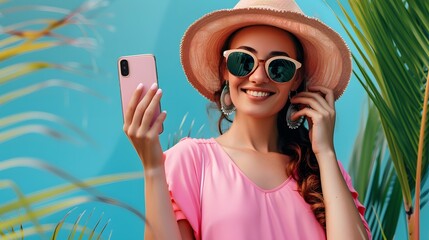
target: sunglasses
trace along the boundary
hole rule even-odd
[[[240,77],[245,77],[249,75],[254,72],[259,65],[258,62],[265,62],[265,70],[268,77],[272,80],[278,83],[285,83],[293,79],[296,74],[297,70],[303,65],[294,59],[290,58],[286,56],[275,56],[270,58],[266,60],[259,60],[254,54],[249,51],[242,49],[232,49],[230,50],[226,50],[223,54],[226,59],[226,63],[228,71],[235,76]]]

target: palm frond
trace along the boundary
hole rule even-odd
[[[39,61],[31,62],[21,63],[10,65],[0,69],[0,84],[4,84],[12,81],[19,78],[36,72],[45,69],[56,69],[75,74],[80,75],[88,75],[81,70],[87,67],[79,63],[72,63],[59,64],[47,62]]]
[[[66,213],[66,214],[61,221],[58,222],[52,234],[51,238],[52,240],[57,239],[57,237],[59,234],[59,232],[64,223],[66,219],[71,213],[74,209],[73,209]]]
[[[24,122],[36,120],[44,120],[49,122],[58,124],[64,126],[68,129],[75,133],[88,142],[95,144],[94,140],[86,133],[68,121],[51,113],[43,112],[31,111],[33,112],[27,112],[11,115],[0,119],[0,129],[4,128],[8,126],[18,124]],[[0,142],[11,139],[10,138],[1,136],[3,135],[8,135],[4,133],[0,132]],[[34,131],[32,128],[30,131]]]
[[[33,224],[38,231],[41,232],[41,225],[38,218],[35,215],[31,206],[31,204],[27,199],[25,195],[17,185],[11,180],[1,180],[0,183],[0,189],[3,188],[11,188],[16,195],[17,195],[17,199],[16,201],[20,206],[23,210],[24,209]],[[1,227],[0,225],[0,232],[3,228],[3,230],[7,229],[7,227]],[[17,224],[13,224],[8,226],[9,227],[13,229],[13,227]],[[0,216],[5,216],[5,214],[0,212]],[[20,222],[20,226],[24,225]],[[13,231],[10,232],[13,233]]]
[[[27,14],[37,12],[43,13],[44,16],[23,21],[13,21],[8,25],[4,25],[0,30],[0,36],[2,37],[0,41],[0,62],[5,62],[10,59],[25,54],[30,54],[35,51],[41,51],[50,49],[64,45],[74,46],[80,48],[91,48],[96,47],[97,41],[88,32],[87,28],[97,26],[93,18],[97,16],[96,10],[108,5],[108,2],[104,0],[86,0],[79,7],[73,10],[57,7],[38,5],[18,5],[14,7],[5,8],[1,10],[2,18],[12,19],[19,14]],[[81,75],[87,75],[84,71],[87,67],[80,63],[73,62],[63,63],[52,63],[41,60],[26,62],[19,62],[7,65],[0,70],[0,89],[2,84],[28,76],[38,71],[45,69],[55,69]],[[107,98],[94,90],[85,86],[68,80],[56,79],[43,80],[32,85],[27,84],[26,86],[20,88],[7,91],[3,91],[0,95],[0,106],[20,98],[26,97],[33,93],[47,88],[56,87],[75,90],[104,100]],[[77,141],[64,133],[47,125],[35,124],[29,124],[23,126],[19,126],[0,132],[0,141],[2,142],[25,135],[33,133],[38,133],[52,137],[76,143]],[[80,30],[81,36],[70,36],[62,35],[59,31],[67,27],[76,27]],[[79,131],[79,135],[94,145],[93,141]],[[63,125],[64,121],[55,121]],[[95,71],[94,66],[90,71]],[[70,124],[65,126],[70,129]]]
[[[415,208],[415,212],[412,217],[413,222],[416,222],[414,226],[414,230],[418,235],[420,231],[420,209],[421,187],[422,169],[423,153],[426,140],[424,138],[427,125],[426,124],[426,120],[428,112],[428,104],[424,104],[423,107],[421,124],[420,129],[418,151],[417,166],[415,186],[415,202],[414,206]],[[424,103],[429,103],[429,73],[426,82],[426,86],[424,98]]]
[[[11,45],[15,44],[23,40],[19,37],[15,36],[11,36],[3,39],[0,39],[0,48],[4,48]],[[0,29],[0,34],[3,33],[5,32]]]
[[[395,233],[395,230],[398,223],[401,201],[401,197],[399,183],[392,164],[383,132],[378,112],[372,102],[368,102],[367,107],[363,110],[364,116],[361,121],[361,130],[355,142],[349,170],[351,176],[356,189],[360,194],[359,199],[367,208],[365,216],[370,227],[374,239],[392,239]]]
[[[92,179],[84,181],[81,181],[69,174],[65,171],[55,167],[40,160],[32,158],[16,158],[14,159],[5,160],[0,162],[0,171],[20,167],[39,169],[55,175],[68,181],[68,184],[61,186],[56,186],[52,188],[48,188],[33,194],[26,196],[27,201],[34,203],[36,203],[49,200],[70,192],[78,190],[83,190],[98,198],[103,201],[115,204],[122,205],[111,199],[106,198],[93,187],[95,186],[110,183],[140,178],[144,177],[142,173],[126,173],[102,176]],[[8,212],[17,210],[23,205],[18,201],[14,201],[0,206],[0,215],[6,214]],[[142,219],[145,219],[138,211],[124,204],[123,207],[130,210]]]
[[[419,139],[429,139],[429,131],[420,132],[420,126],[424,130],[428,128],[428,120],[423,121],[429,113],[422,111],[428,103],[424,98],[425,81],[429,64],[429,22],[427,17],[429,13],[429,1],[402,0],[382,1],[360,0],[349,0],[348,2],[352,10],[354,18],[341,6],[342,11],[351,27],[353,32],[346,30],[359,54],[352,54],[358,70],[354,72],[376,107],[379,113],[381,125],[386,139],[398,183],[393,184],[394,189],[399,185],[402,195],[396,195],[397,200],[388,199],[399,203],[398,199],[403,199],[405,210],[410,217],[413,211],[412,200],[416,185],[428,178],[429,152],[427,144],[421,144],[421,162],[417,161],[418,157]],[[417,170],[421,171],[423,178],[416,180]],[[389,217],[392,213],[388,212],[386,216],[381,215],[380,218]],[[381,181],[387,181],[392,179],[388,178]],[[393,189],[393,194],[398,194]],[[345,23],[341,24],[346,28]],[[413,198],[420,198],[420,195]]]
[[[47,80],[43,82],[39,83],[16,90],[2,95],[0,95],[0,106],[8,102],[19,98],[40,90],[51,87],[61,87],[78,91],[86,93],[102,99],[106,98],[97,92],[83,85],[78,84],[68,81],[57,79],[50,79],[52,80]]]
[[[22,22],[11,26],[5,26],[2,32],[11,36],[16,36],[27,41],[34,41],[43,37],[50,36],[55,36],[54,30],[71,25],[75,25],[79,26],[84,25],[93,25],[92,21],[83,14],[109,5],[107,0],[89,0],[84,2],[81,6],[74,10],[67,9],[49,6],[37,5],[29,5],[10,8],[2,10],[2,15],[7,17],[10,14],[17,14],[30,11],[50,12],[65,15],[59,19],[38,19],[35,21]],[[38,30],[33,29],[29,30],[24,29],[29,25],[33,25],[41,22],[45,23],[45,27]],[[84,30],[82,35],[86,35]],[[94,13],[92,17],[96,16]]]
[[[419,136],[419,126],[416,122],[420,122],[423,104],[424,74],[429,64],[429,32],[423,26],[427,25],[427,14],[415,14],[412,5],[417,4],[413,1],[405,1],[399,0],[389,1],[349,0],[350,5],[359,24],[350,23],[360,42],[355,41],[355,47],[359,50],[360,56],[354,56],[355,60],[361,57],[368,60],[363,64],[356,60],[360,72],[363,76],[361,82],[374,102],[380,114],[382,124],[392,156],[393,162],[398,175],[404,197],[407,205],[411,205],[411,193],[414,188],[418,142]],[[424,13],[429,13],[429,4],[425,3],[418,5]],[[427,176],[428,158],[427,154],[422,167]],[[343,11],[349,21],[352,19],[347,12]]]
[[[29,57],[36,51],[42,52],[66,45],[83,49],[96,48],[100,39],[96,31],[90,32],[96,26],[100,26],[93,18],[97,16],[97,12],[91,12],[106,6],[108,2],[104,0],[86,0],[77,9],[73,10],[48,6],[31,5],[2,9],[2,18],[8,18],[13,22],[8,25],[2,25],[0,32],[0,62],[5,65],[0,71],[0,87],[15,80],[27,80],[32,74],[45,69],[52,69],[85,76],[87,67],[80,62],[53,63],[40,59],[36,61],[20,62],[18,56],[25,55]],[[79,226],[79,219],[73,225],[65,222],[66,217],[56,224],[41,224],[40,220],[51,214],[57,213],[83,203],[95,201],[120,207],[138,216],[141,220],[146,221],[144,215],[130,205],[103,195],[94,188],[100,185],[142,178],[142,174],[130,173],[103,176],[83,181],[78,180],[64,171],[37,159],[19,158],[8,159],[0,161],[0,172],[20,167],[28,167],[45,171],[66,180],[68,184],[43,189],[34,193],[23,193],[18,185],[12,180],[0,180],[0,188],[9,188],[16,194],[16,198],[8,202],[0,204],[0,238],[11,239],[21,238],[37,234],[42,237],[49,231],[53,231],[53,239],[58,238],[61,229],[70,229],[70,236],[78,234],[100,239],[109,221],[103,223],[101,217],[95,227]],[[0,143],[24,135],[36,132],[53,137],[70,141],[76,140],[51,124],[56,124],[70,131],[87,142],[94,142],[87,134],[63,118],[50,113],[31,111],[0,117]],[[14,100],[26,97],[35,92],[52,87],[58,87],[78,91],[105,100],[106,98],[92,89],[80,84],[59,79],[52,79],[39,82],[32,85],[28,84],[21,88],[5,91],[0,91],[0,105],[9,104]],[[26,14],[40,12],[43,17],[19,22],[15,21],[15,16]],[[63,34],[71,31],[63,31],[67,27],[77,28],[80,34],[72,36]],[[73,192],[85,193],[77,196],[68,196]],[[43,120],[42,124],[33,122]],[[21,231],[17,231],[18,227],[23,227]],[[0,4],[6,1],[0,0]],[[12,64],[6,64],[14,60]],[[96,72],[94,67],[91,71]]]
[[[173,146],[177,143],[183,138],[186,137],[190,137],[192,136],[197,137],[201,136],[202,131],[204,128],[204,124],[200,126],[200,128],[196,131],[195,136],[192,132],[193,128],[194,128],[195,120],[192,120],[190,125],[188,129],[184,131],[184,125],[187,119],[188,113],[186,113],[183,117],[181,122],[177,131],[171,135],[170,133],[168,136],[168,144],[167,149],[171,148]]]
[[[24,232],[23,226],[21,225],[20,224],[19,231],[15,230],[16,229],[12,227],[9,231],[6,231],[4,232],[0,230],[0,237],[3,237],[0,239],[5,239],[10,240],[8,239],[20,240],[24,240],[24,236],[26,236]]]
[[[78,144],[78,142],[66,135],[52,128],[43,125],[37,124],[28,124],[30,125],[16,127],[12,129],[0,132],[0,143],[7,142],[5,141],[11,140],[18,137],[32,133],[36,133],[54,138],[55,139],[66,141],[71,143]]]
[[[44,189],[38,192],[24,195],[16,184],[9,180],[0,181],[0,188],[11,188],[17,194],[18,198],[7,203],[0,205],[0,215],[3,219],[0,223],[0,231],[4,233],[9,229],[20,224],[32,222],[37,233],[43,235],[46,228],[39,223],[39,220],[47,216],[84,203],[91,202],[99,202],[120,207],[134,214],[145,222],[146,220],[143,214],[133,207],[120,201],[105,196],[97,191],[94,187],[104,184],[117,183],[121,181],[128,181],[134,179],[138,179],[143,177],[143,173],[127,173],[108,175],[95,178],[83,181],[77,179],[64,171],[37,159],[21,158],[17,158],[0,162],[0,172],[9,169],[20,167],[39,169],[55,175],[68,181],[69,183],[62,185]],[[63,197],[78,190],[82,190],[90,194],[74,197]],[[25,214],[14,215],[14,213],[22,209]]]
[[[58,46],[60,45],[60,43],[55,41],[50,41],[52,42],[43,42],[29,43],[25,43],[21,45],[12,47],[12,48],[2,50],[0,53],[0,62],[16,56],[22,55],[22,54],[31,52],[36,51],[38,51]]]
[[[100,239],[108,225],[110,221],[110,219],[107,220],[103,225],[101,230],[97,233],[97,228],[101,223],[104,214],[103,212],[94,226],[91,230],[87,230],[87,225],[89,220],[93,214],[94,210],[93,210],[89,216],[87,218],[86,222],[84,226],[81,226],[79,223],[86,211],[83,211],[78,217],[69,231],[68,238],[66,238],[70,240],[75,238],[74,237],[77,233],[80,237],[79,238],[80,240],[83,236],[88,235],[88,239],[92,239],[95,235],[97,239]],[[66,222],[67,217],[77,208],[74,208],[67,213],[60,222],[58,222],[51,237],[52,240],[60,239],[62,238],[59,238],[60,231],[62,230],[63,226]]]

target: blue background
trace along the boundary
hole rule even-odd
[[[26,77],[20,78],[1,87],[1,91],[8,91],[46,79],[62,79],[82,84],[98,92],[101,98],[68,89],[56,87],[48,88],[1,106],[0,117],[31,110],[44,111],[54,113],[68,120],[85,131],[94,140],[93,144],[86,142],[74,133],[57,124],[42,122],[72,136],[77,142],[73,143],[35,134],[29,134],[0,144],[0,160],[18,157],[35,157],[56,166],[81,179],[121,172],[142,172],[142,166],[134,150],[122,130],[122,120],[116,64],[118,56],[142,53],[154,53],[157,59],[159,84],[164,93],[162,100],[162,108],[167,111],[167,118],[164,124],[164,132],[160,138],[165,150],[170,137],[177,131],[184,115],[188,113],[185,129],[195,120],[194,131],[204,124],[202,137],[217,136],[216,117],[207,114],[207,100],[197,93],[187,82],[180,65],[179,54],[179,46],[182,35],[189,25],[204,14],[217,9],[234,7],[236,1],[226,0],[221,1],[169,0],[146,1],[122,0],[111,1],[106,7],[96,11],[99,15],[95,18],[96,26],[88,28],[88,34],[98,39],[97,47],[88,50],[67,46],[20,56],[1,63],[0,68],[15,62],[30,61],[41,59],[58,62],[76,61],[94,69],[85,76],[67,73],[56,70],[44,70]],[[353,146],[360,124],[361,112],[365,99],[365,93],[357,80],[353,77],[345,93],[337,102],[337,118],[335,134],[335,143],[337,156],[347,168]],[[143,239],[143,223],[134,215],[122,209],[101,204],[84,204],[76,210],[73,219],[80,212],[86,209],[91,210],[95,207],[94,213],[95,219],[104,212],[103,219],[112,219],[107,229],[113,231],[113,239]],[[16,168],[1,172],[1,179],[13,179],[27,193],[65,182],[49,173],[27,168]],[[117,198],[144,212],[143,179],[123,182],[99,188],[106,195]],[[353,47],[332,11],[323,0],[302,1],[297,1],[306,14],[320,19],[342,35],[353,51]],[[80,1],[40,1],[31,4],[56,6],[72,9],[78,6]],[[0,18],[2,26],[34,16],[22,14],[11,18],[6,15]],[[16,196],[12,191],[0,189],[0,203]],[[76,36],[81,34],[77,28],[71,27],[61,30],[63,34]],[[17,5],[29,4],[22,0],[15,1],[0,5],[3,9]],[[397,239],[405,239],[403,222],[399,224]],[[57,222],[64,214],[48,217],[47,221]],[[329,0],[328,3],[339,13],[336,1]],[[426,219],[420,224],[424,226],[427,222],[427,210],[422,212]],[[427,240],[428,232],[422,230],[422,238]],[[62,16],[53,14],[52,18]]]

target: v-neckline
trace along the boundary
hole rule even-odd
[[[292,176],[288,176],[282,183],[275,187],[270,189],[267,189],[263,188],[257,184],[247,175],[244,172],[229,155],[222,145],[213,138],[209,139],[215,143],[215,145],[221,150],[220,152],[226,157],[222,157],[222,160],[226,160],[229,164],[231,164],[234,169],[243,177],[243,179],[259,191],[262,192],[266,193],[270,193],[275,192],[281,189],[285,186],[292,180],[293,180]]]

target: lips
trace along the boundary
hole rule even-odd
[[[267,97],[273,94],[274,93],[267,91],[253,90],[247,89],[242,90],[247,94],[252,96],[255,97]]]

